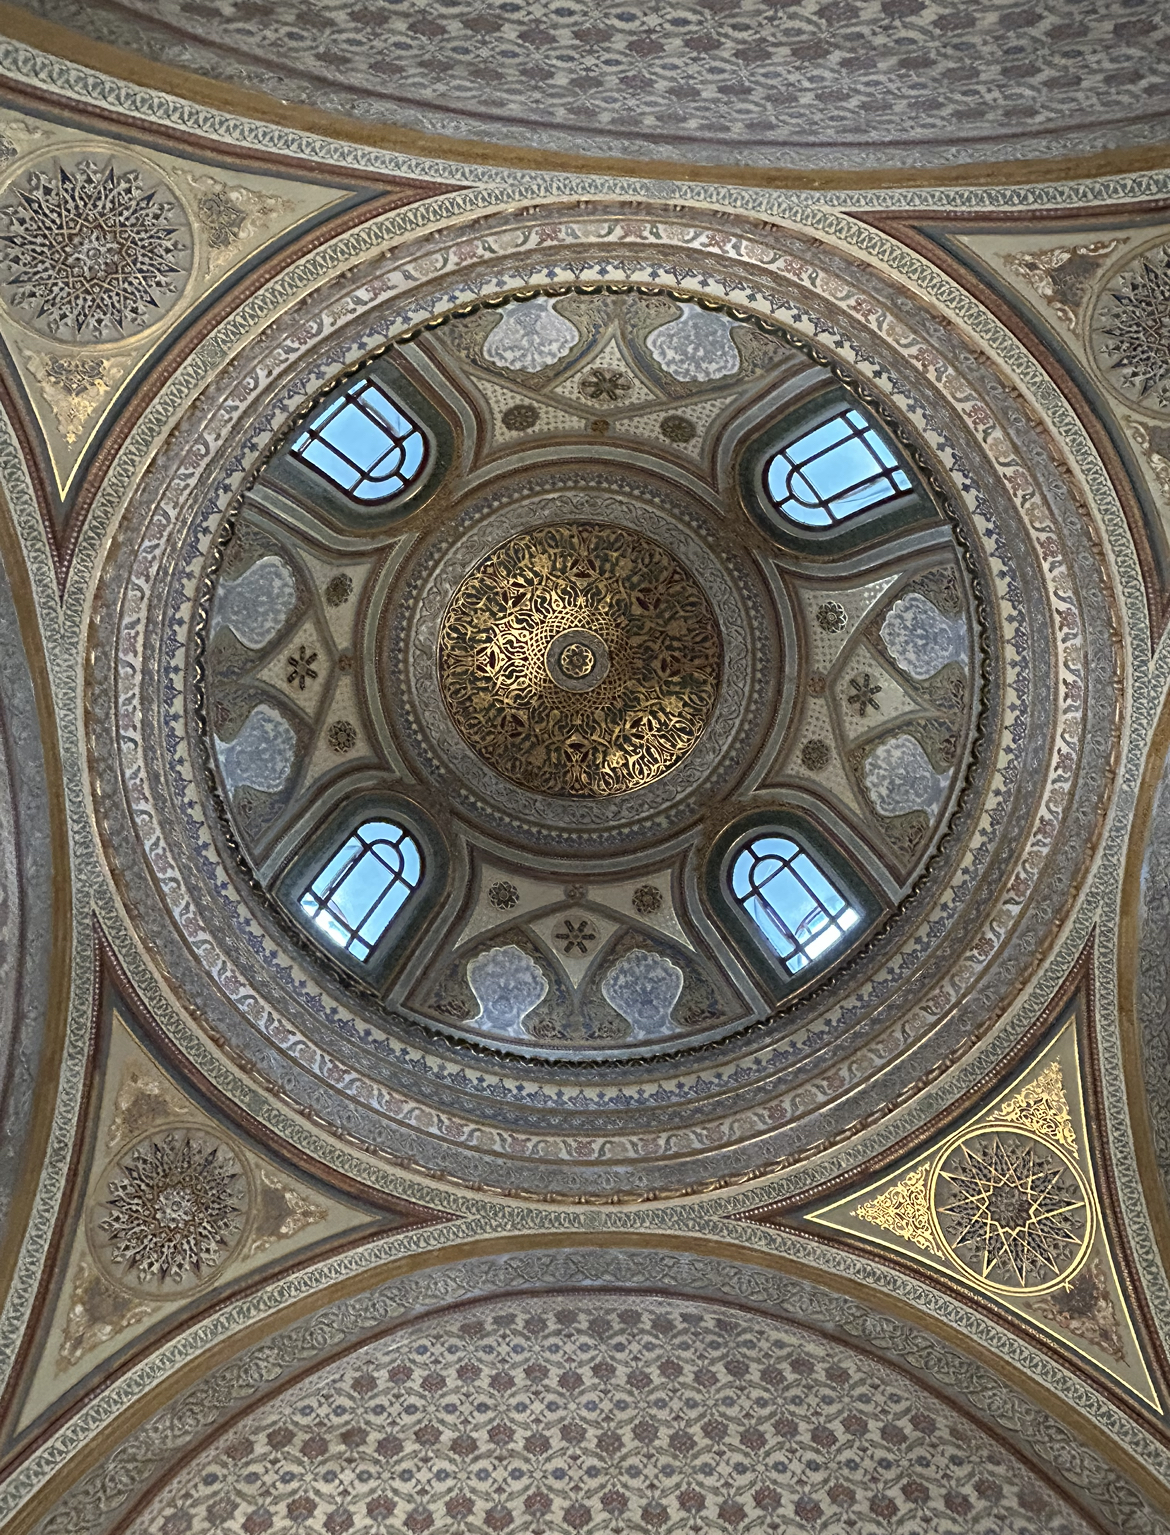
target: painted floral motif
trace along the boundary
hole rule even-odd
[[[198,214],[208,233],[208,241],[213,249],[222,249],[230,246],[238,239],[248,216],[233,203],[226,189],[217,189],[200,196],[197,206]]]
[[[652,331],[647,340],[647,349],[665,372],[683,382],[705,382],[737,373],[741,364],[740,356],[730,337],[730,329],[736,323],[731,317],[692,305],[684,305],[678,318]]]
[[[324,598],[327,606],[337,608],[345,604],[351,596],[353,591],[353,578],[344,572],[331,578],[327,583],[324,589]]]
[[[286,680],[290,687],[297,687],[302,693],[310,681],[317,679],[319,674],[316,665],[319,659],[318,652],[309,650],[303,643],[296,651],[289,654],[286,661],[287,671]]]
[[[921,809],[932,816],[938,811],[947,787],[947,778],[934,772],[920,742],[911,735],[901,734],[883,741],[871,752],[864,764],[865,784],[875,808],[882,816],[893,817]]]
[[[0,263],[8,303],[22,320],[40,333],[63,340],[91,343],[134,335],[162,318],[178,299],[190,270],[192,249],[190,229],[185,215],[157,178],[141,168],[84,158],[68,163],[56,162],[29,170],[0,203]]]
[[[1067,1284],[1033,1299],[1030,1308],[1052,1327],[1101,1351],[1119,1363],[1124,1363],[1126,1354],[1124,1334],[1112,1296],[1109,1282],[1101,1260],[1095,1257]]]
[[[73,445],[82,437],[87,424],[125,372],[125,364],[91,356],[63,356],[29,351],[25,354],[33,376],[40,381],[46,401],[52,410],[65,442]]]
[[[519,900],[519,892],[514,884],[505,880],[498,880],[491,885],[488,892],[489,900],[494,907],[501,910],[506,910],[516,905]]]
[[[332,722],[328,728],[327,737],[331,750],[340,755],[346,754],[355,746],[357,739],[357,730],[350,721],[342,719]]]
[[[490,333],[483,346],[483,357],[497,366],[519,371],[538,372],[550,366],[572,351],[581,338],[577,328],[554,308],[554,299],[547,297],[539,297],[527,302],[505,306],[499,322]]]
[[[239,733],[231,742],[226,743],[216,738],[216,750],[224,783],[229,793],[245,785],[270,793],[279,791],[287,781],[293,763],[296,746],[295,732],[286,720],[272,708],[262,704],[252,710]]]
[[[1089,1535],[1088,1525],[1018,1458],[913,1379],[824,1335],[705,1302],[594,1294],[527,1297],[473,1304],[408,1325],[328,1366],[243,1418],[183,1469],[134,1520],[127,1535],[278,1535],[298,1529],[329,1535],[374,1531],[482,1535],[628,1535],[645,1530],[674,1535],[878,1532],[909,1535]]]
[[[581,395],[600,404],[620,402],[633,388],[633,381],[629,375],[616,369],[599,367],[593,369],[582,378],[579,386]]]
[[[631,1039],[644,1039],[672,1029],[671,1012],[682,990],[684,977],[680,968],[662,955],[635,948],[615,964],[602,981],[601,990],[605,999],[631,1026]]]
[[[866,717],[870,709],[880,713],[881,705],[876,701],[883,690],[881,684],[877,683],[870,672],[866,671],[855,675],[850,679],[849,686],[850,690],[847,699],[848,706],[861,718]]]
[[[675,444],[681,445],[692,441],[697,434],[698,428],[690,418],[679,414],[670,414],[661,419],[659,429],[663,437]]]
[[[920,681],[932,676],[948,663],[956,662],[966,667],[968,647],[966,619],[945,617],[933,603],[919,593],[912,591],[893,604],[881,627],[881,636],[896,664],[911,677]]]
[[[237,580],[221,579],[216,592],[211,625],[212,637],[222,625],[230,628],[245,646],[254,650],[262,649],[283,627],[296,602],[296,583],[290,568],[279,556],[268,555],[255,562]],[[353,586],[348,577],[334,577],[334,581],[349,581],[349,590]],[[328,602],[332,581],[325,594]]]
[[[511,406],[504,410],[500,419],[505,429],[512,432],[521,432],[529,430],[536,425],[539,418],[539,409],[535,405],[523,402]]]
[[[554,934],[555,940],[566,955],[576,952],[582,955],[587,954],[598,939],[598,934],[592,923],[584,918],[577,920],[566,918]]]
[[[1072,246],[1006,253],[1003,258],[1005,266],[1030,284],[1053,310],[1068,329],[1075,330],[1081,307],[1091,290],[1101,264],[1117,248],[1119,241],[1115,239]]]
[[[489,949],[468,961],[467,980],[480,1009],[476,1017],[469,1021],[472,1025],[500,1035],[523,1038],[527,1035],[522,1021],[543,1000],[549,989],[548,981],[534,960],[515,944]]]
[[[825,633],[832,634],[841,633],[848,625],[848,614],[841,603],[832,600],[821,603],[816,610],[816,621],[818,625]]]

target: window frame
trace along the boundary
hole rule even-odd
[[[824,827],[793,806],[778,806],[741,817],[718,835],[706,859],[703,888],[706,900],[724,935],[763,990],[775,1002],[812,987],[866,943],[891,907],[890,900]],[[795,972],[790,970],[734,893],[731,874],[737,857],[749,844],[771,836],[795,842],[859,916],[842,938]]]
[[[740,844],[729,861],[728,881],[732,899],[758,931],[764,944],[775,954],[790,975],[799,975],[844,941],[863,915],[840,885],[797,838],[765,827]],[[768,889],[786,873],[798,883],[814,906],[794,929]],[[788,944],[787,953],[777,947],[762,921],[751,908],[756,902],[766,910],[768,925]],[[836,912],[826,904],[829,897],[817,890],[802,865],[807,865],[812,877],[841,902]],[[830,929],[836,930],[829,942],[814,952],[812,945]],[[814,915],[821,917],[817,927],[802,938],[801,932]],[[757,869],[769,863],[776,865],[763,880],[757,881]],[[738,889],[745,858],[754,860],[744,876],[745,889]],[[792,851],[764,851],[770,842]]]
[[[352,958],[366,964],[422,885],[427,873],[424,851],[407,826],[381,819],[368,819],[355,826],[335,853],[318,871],[301,893],[298,906],[314,929]],[[340,904],[341,894],[367,858],[381,864],[389,878],[356,925]],[[365,937],[362,930],[386,900],[401,887],[405,886],[405,893],[391,911],[379,931],[371,938]],[[354,855],[335,873],[322,891],[318,887],[355,840],[359,846]],[[379,849],[392,846],[398,854],[398,867],[393,869]],[[320,919],[327,912],[330,922],[349,934],[344,940]],[[412,854],[418,868],[413,880],[407,873]],[[397,840],[368,834],[375,831],[397,833]],[[364,953],[357,952],[357,944],[363,945]],[[306,902],[316,902],[315,910]]]
[[[840,383],[820,383],[796,403],[788,402],[770,419],[765,421],[738,450],[737,481],[743,508],[771,541],[791,554],[823,558],[831,552],[836,557],[910,532],[950,524],[924,483],[921,474],[885,422]],[[855,409],[875,431],[896,459],[897,466],[910,482],[909,490],[864,508],[824,527],[800,523],[776,508],[767,485],[767,471],[778,454],[838,415]]]
[[[316,822],[297,837],[298,845],[269,885],[269,897],[304,939],[315,957],[334,973],[359,982],[378,994],[384,993],[400,963],[411,951],[414,938],[430,919],[445,895],[451,862],[446,843],[427,814],[410,799],[376,789],[335,800]],[[302,897],[321,876],[359,828],[373,823],[390,823],[403,829],[418,847],[420,863],[419,881],[364,959],[344,948],[301,907]]]
[[[427,474],[433,446],[423,424],[414,417],[404,403],[397,399],[381,378],[368,371],[346,382],[324,400],[301,427],[288,446],[289,456],[308,471],[324,480],[336,493],[345,497],[364,512],[387,508],[400,497],[406,497]],[[342,449],[329,440],[323,429],[338,419],[348,407],[356,410],[377,425],[391,445],[373,465],[363,468]],[[394,475],[403,482],[397,488],[382,496],[365,497],[355,493],[359,485],[378,482],[372,471],[394,449],[404,447],[416,436],[422,440],[421,457],[409,480],[396,470]],[[319,442],[338,459],[348,464],[358,476],[355,486],[348,489],[320,465],[313,462],[298,445],[306,440]],[[412,429],[400,437],[361,397],[375,390]]]
[[[338,380],[314,399],[306,415],[293,426],[279,451],[265,467],[253,492],[263,498],[272,495],[333,525],[341,535],[363,535],[408,518],[429,502],[446,478],[457,454],[458,434],[441,405],[426,391],[410,366],[409,343],[396,347],[394,357],[384,354]],[[292,451],[292,444],[303,436],[307,425],[319,420],[337,398],[366,381],[372,382],[419,428],[427,448],[417,477],[405,488],[383,501],[362,501],[347,493],[326,475]],[[285,506],[282,514],[289,515],[291,509]]]
[[[764,492],[774,513],[804,532],[830,532],[893,503],[912,492],[914,484],[902,461],[877,424],[856,404],[849,404],[808,425],[794,436],[787,437],[766,457],[761,470]],[[851,441],[858,441],[873,460],[873,472],[828,496],[818,492],[805,471],[819,459],[827,458]],[[790,457],[791,452],[839,420],[847,429],[840,438],[799,461]],[[852,510],[837,514],[832,503],[847,494],[875,483],[885,483],[885,493]],[[778,500],[771,487],[773,468],[784,459],[788,465],[785,476],[787,495]],[[828,521],[806,521],[784,508],[790,503],[819,510]],[[793,480],[802,480],[818,499],[814,505],[803,501],[793,487]],[[867,440],[871,435],[893,460],[885,464]],[[898,485],[896,475],[905,480],[905,485]]]

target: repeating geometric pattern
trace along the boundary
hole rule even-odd
[[[76,343],[119,340],[151,325],[175,305],[193,260],[191,232],[184,211],[169,197],[158,178],[132,164],[81,157],[69,162],[53,161],[24,175],[0,204],[0,269],[9,305],[24,322],[44,335]]]
[[[709,1532],[889,1532],[893,1535],[1088,1535],[1088,1526],[1021,1462],[946,1404],[886,1365],[820,1335],[709,1303],[611,1296],[539,1296],[458,1308],[368,1345],[285,1392],[249,1416],[188,1467],[135,1521],[129,1535],[346,1535],[349,1531],[465,1532],[469,1535],[656,1532],[699,1535]]]
[[[831,0],[824,4],[777,5],[770,0],[679,0],[622,6],[543,0],[521,6],[476,0],[371,7],[326,0],[312,7],[271,5],[265,0],[33,0],[28,9],[139,53],[291,100],[429,131],[548,149],[747,164],[934,163],[1078,152],[1164,138],[1166,10],[1151,0],[1122,8],[1097,0],[1037,0],[1027,7],[971,6],[960,0]]]

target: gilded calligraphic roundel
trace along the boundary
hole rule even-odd
[[[600,797],[622,794],[654,782],[680,763],[698,742],[715,706],[722,663],[721,641],[713,612],[696,578],[662,545],[628,528],[608,523],[574,523],[540,527],[511,538],[478,563],[455,591],[442,622],[439,643],[440,686],[447,709],[465,741],[501,775],[526,788],[548,795]]]
[[[1071,1279],[1083,1264],[1094,1238],[1094,1211],[1087,1182],[1071,1158],[1050,1143],[1026,1132],[988,1127],[960,1135],[938,1159],[931,1180],[931,1212],[935,1231],[944,1249],[982,1288],[1001,1293],[1041,1293]]]

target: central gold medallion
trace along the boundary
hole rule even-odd
[[[593,671],[596,663],[593,651],[586,645],[575,641],[561,652],[560,661],[561,670],[569,677],[579,679],[586,677]]]
[[[551,795],[608,796],[640,788],[671,770],[693,749],[710,717],[718,691],[723,652],[713,611],[697,581],[666,548],[636,532],[613,524],[576,523],[542,527],[515,537],[488,555],[459,585],[444,616],[439,639],[439,671],[444,701],[461,735],[498,773],[527,788]]]

